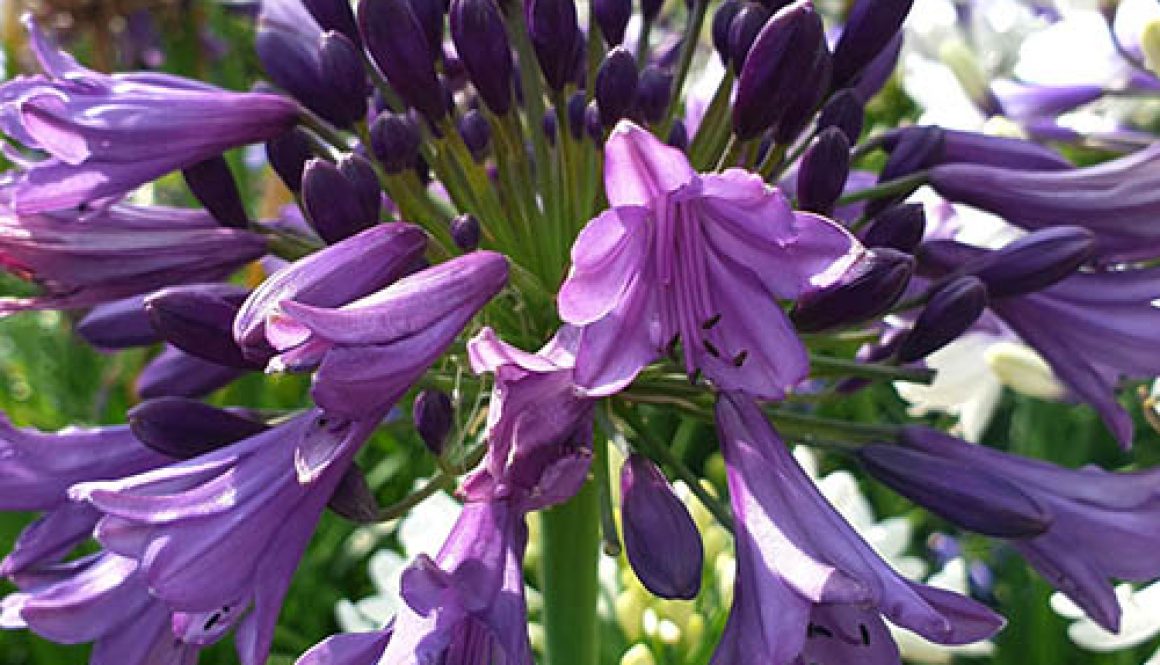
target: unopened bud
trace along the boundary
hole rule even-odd
[[[580,33],[574,0],[528,0],[525,4],[525,18],[529,35],[546,82],[553,91],[561,91],[568,82],[572,80],[576,72],[577,55],[582,48],[582,38]]]
[[[631,0],[592,0],[591,9],[603,36],[608,46],[616,46],[623,42],[626,28],[632,13],[632,5]]]
[[[879,175],[878,182],[883,183],[907,176],[935,165],[942,159],[945,135],[942,129],[935,127],[918,127],[902,136],[898,141]],[[865,208],[865,213],[872,216],[907,197],[909,192],[900,192],[894,195],[874,199],[868,202]]]
[[[356,524],[370,524],[378,521],[379,511],[379,506],[363,472],[357,465],[351,465],[346,471],[332,495],[327,505],[329,509],[338,515]]]
[[[420,437],[426,446],[436,457],[441,456],[453,424],[454,412],[452,402],[449,396],[440,390],[422,390],[415,399],[413,406],[413,422]]]
[[[450,229],[452,238],[457,247],[464,251],[472,251],[478,247],[481,236],[480,222],[475,216],[465,213],[451,220]]]
[[[466,112],[460,119],[458,123],[458,130],[466,146],[477,161],[481,161],[486,154],[491,141],[491,128],[486,118],[482,112],[473,109]]]
[[[683,151],[688,148],[690,139],[687,128],[683,120],[676,118],[674,121],[666,141],[667,144]]]
[[[324,31],[336,31],[344,35],[354,44],[361,47],[361,38],[359,34],[356,21],[349,0],[302,0],[302,3]]]
[[[598,69],[595,84],[595,99],[599,106],[601,120],[604,126],[611,127],[620,119],[627,115],[636,96],[638,81],[638,73],[634,56],[625,47],[616,47],[610,51]]]
[[[635,106],[637,111],[644,120],[651,123],[659,122],[663,119],[668,108],[673,82],[673,75],[664,69],[654,65],[649,65],[641,72],[637,87]]]
[[[741,0],[725,0],[719,6],[715,12],[711,26],[712,41],[715,49],[723,64],[729,66],[731,61],[730,42],[730,35],[732,23],[742,8]]]
[[[923,358],[946,345],[968,330],[982,314],[988,302],[986,285],[976,277],[966,276],[954,279],[939,289],[930,297],[926,306],[919,315],[914,325],[900,345],[897,356],[901,362],[912,362]]]
[[[846,87],[855,83],[861,71],[885,49],[899,32],[914,0],[857,0],[847,19],[843,30],[834,50],[834,61],[833,82],[836,87]]]
[[[313,156],[311,142],[302,129],[294,129],[270,141],[266,145],[267,158],[272,168],[291,191],[296,193],[300,191],[304,166]]]
[[[840,129],[832,127],[823,131],[806,151],[801,160],[797,181],[797,193],[798,205],[800,209],[826,215],[830,214],[834,204],[842,194],[849,173],[850,155],[850,145],[846,136]]]
[[[116,350],[148,345],[158,342],[160,338],[153,327],[145,310],[142,295],[95,306],[75,325],[75,332],[86,342],[96,348],[106,350]]]
[[[938,136],[937,148],[924,158],[922,168],[940,164],[961,163],[976,164],[1024,170],[1049,171],[1073,169],[1073,165],[1058,153],[1044,146],[1022,139],[922,126],[894,130],[883,135],[880,140],[883,148],[891,152],[891,160],[899,152],[915,152],[925,146],[934,146],[934,136]],[[905,175],[902,169],[895,167],[892,177]]]
[[[728,45],[729,63],[734,72],[741,72],[747,56],[757,36],[769,20],[771,14],[761,3],[747,2],[740,6],[730,24],[728,34]]]
[[[405,115],[392,113],[388,111],[379,115],[372,124],[370,130],[372,151],[387,173],[395,174],[415,167],[418,163],[421,144],[420,130],[413,121]]]
[[[834,94],[827,103],[823,106],[818,118],[818,130],[822,131],[829,127],[837,127],[845,134],[851,145],[856,144],[860,136],[863,127],[865,110],[863,104],[852,89],[844,89]]]
[[[647,22],[652,23],[658,17],[663,6],[664,0],[641,0],[640,6],[641,6],[642,19]]]
[[[513,62],[511,48],[502,15],[494,0],[452,0],[450,16],[450,29],[455,48],[473,84],[484,102],[494,114],[503,115],[510,111],[513,94]]]
[[[433,61],[438,62],[442,57],[444,13],[446,7],[443,0],[408,0],[412,10],[422,28]]]
[[[356,174],[363,169],[357,164],[370,168],[360,156],[345,157],[346,169],[324,160],[316,159],[308,163],[304,173],[302,196],[304,209],[312,226],[325,241],[332,244],[351,236],[377,223],[380,192],[377,183],[357,176],[350,178],[342,171],[352,171]]]
[[[224,226],[244,229],[248,224],[248,217],[236,183],[224,156],[218,155],[183,169],[182,173],[191,192],[213,217]]]
[[[1084,228],[1072,226],[1051,227],[1028,234],[1000,249],[988,254],[980,266],[968,271],[986,284],[988,292],[992,298],[1010,297],[1044,289],[1071,275],[1094,255],[1096,247],[1096,238],[1092,232]]]
[[[854,324],[877,316],[888,310],[898,299],[905,289],[914,270],[915,261],[910,255],[890,249],[881,248],[869,252],[866,258],[852,266],[835,284],[824,289],[808,292],[799,299],[791,313],[791,319],[801,332],[815,332]]]
[[[700,588],[703,563],[703,549],[700,534],[687,509],[675,494],[661,471],[649,459],[634,453],[625,461],[621,471],[621,508],[626,555],[634,571],[644,586],[660,598],[694,599]]]
[[[859,235],[865,246],[874,248],[879,247],[891,248],[905,252],[912,252],[920,243],[925,232],[925,211],[922,204],[912,203],[897,205],[886,209],[871,220]]]
[[[202,284],[166,288],[146,297],[145,308],[155,329],[161,337],[174,346],[192,355],[221,365],[245,369],[261,369],[266,364],[260,360],[251,360],[246,358],[232,336],[233,320],[248,293],[245,289],[229,284]]]
[[[326,93],[334,110],[327,117],[340,126],[349,126],[366,119],[368,111],[368,92],[367,77],[361,52],[355,44],[342,33],[331,31],[323,36],[319,51],[319,59],[322,78],[326,85]]]
[[[167,456],[177,459],[190,459],[260,433],[269,429],[266,424],[243,416],[231,411],[220,409],[195,400],[181,397],[160,397],[145,401],[131,409],[127,415],[130,427],[135,437],[145,445]]]
[[[434,122],[446,116],[445,90],[436,77],[435,63],[424,27],[407,0],[376,0],[360,2],[358,12],[358,22],[366,49],[394,90],[408,104]]]
[[[567,112],[569,129],[574,139],[580,140],[585,130],[585,117],[588,105],[584,91],[578,90],[569,97],[567,103]]]

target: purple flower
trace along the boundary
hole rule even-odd
[[[238,626],[238,649],[243,665],[265,663],[283,596],[319,517],[361,445],[378,420],[353,421],[331,417],[313,409],[273,429],[193,459],[120,480],[76,484],[70,492],[75,499],[87,501],[104,513],[95,536],[110,551],[137,561],[150,593],[178,613],[228,612],[236,615],[254,605]]]
[[[899,658],[884,624],[882,616],[939,644],[961,644],[981,640],[995,633],[1003,624],[1002,618],[968,598],[906,580],[882,561],[835,511],[793,459],[756,404],[742,395],[724,393],[717,404],[718,435],[725,459],[736,524],[737,573],[732,611],[712,664],[763,663],[774,665],[803,662],[864,663],[895,663]]]
[[[679,340],[688,374],[702,373],[721,389],[744,391],[763,398],[776,399],[808,373],[807,354],[775,299],[792,298],[835,281],[864,254],[857,240],[829,220],[807,213],[794,213],[780,191],[767,187],[757,175],[733,168],[721,174],[696,174],[682,152],[664,145],[646,131],[626,121],[614,128],[605,150],[605,182],[611,209],[590,221],[572,248],[573,267],[559,294],[559,314],[568,323],[583,327],[576,362],[576,383],[594,396],[612,394],[632,381],[636,374]]]
[[[1044,509],[1051,522],[1043,534],[1009,541],[1048,581],[1082,608],[1091,618],[1112,633],[1118,631],[1120,610],[1109,578],[1137,581],[1151,580],[1160,574],[1160,536],[1155,527],[1160,519],[1160,469],[1115,474],[1091,465],[1072,470],[1041,461],[1023,458],[964,441],[929,428],[914,426],[906,428],[901,442],[914,449],[961,466],[976,474],[993,476],[1015,486]]]
[[[68,309],[86,307],[149,292],[173,284],[218,281],[266,252],[264,237],[247,231],[220,227],[206,213],[171,208],[118,205],[85,213],[73,210],[25,215],[0,214],[0,265],[7,271],[40,284],[45,293],[31,298],[0,298],[0,315],[31,309]]]
[[[268,140],[292,128],[298,113],[295,103],[276,95],[230,92],[195,81],[151,72],[109,76],[83,68],[70,55],[60,52],[28,18],[31,45],[46,76],[19,77],[0,86],[0,130],[27,148],[47,154],[40,160],[22,160],[22,170],[10,172],[0,197],[20,214],[69,207],[122,194],[171,171],[193,165],[238,146]]]

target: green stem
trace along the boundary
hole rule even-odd
[[[707,12],[708,0],[695,0],[686,27],[684,38],[674,76],[669,102],[664,121],[657,135],[664,141],[672,127],[677,108],[681,95],[699,39]]]
[[[899,380],[929,385],[934,379],[936,371],[924,368],[903,367],[878,363],[865,363],[834,357],[811,354],[810,360],[811,366],[811,376],[819,377],[824,376],[844,376],[884,380]]]
[[[621,553],[622,547],[618,534],[614,513],[610,467],[608,437],[612,434],[607,432],[600,432],[594,442],[594,465],[595,478],[599,490],[601,514],[602,549],[605,555],[615,557]]]
[[[838,199],[835,206],[841,206],[865,200],[907,195],[928,181],[929,175],[926,171],[923,171],[889,181],[845,195]]]
[[[896,440],[899,434],[899,427],[891,425],[879,425],[853,422],[810,415],[773,408],[766,408],[765,411],[775,425],[787,435],[792,437],[817,438],[825,440],[852,443],[873,441],[888,442]]]
[[[697,171],[704,171],[716,164],[731,125],[730,110],[730,99],[734,78],[732,72],[727,72],[722,79],[689,148],[690,162]]]
[[[588,481],[576,496],[566,503],[541,513],[541,589],[544,603],[545,665],[597,665],[599,661],[599,636],[597,609],[599,588],[597,572],[600,553],[600,515],[599,492],[594,481]]]

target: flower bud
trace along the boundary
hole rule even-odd
[[[526,0],[525,5],[525,18],[529,35],[539,64],[548,85],[553,91],[561,91],[568,82],[572,80],[576,72],[577,55],[582,47],[582,39],[578,24],[574,0]]]
[[[621,503],[623,532],[626,555],[635,573],[646,588],[659,597],[671,599],[693,599],[700,589],[704,554],[700,534],[686,507],[673,492],[662,472],[648,459],[638,454],[632,454],[621,468]]]
[[[361,48],[362,44],[354,14],[349,0],[302,0],[303,4],[324,31],[335,31],[341,33],[355,45]]]
[[[464,251],[473,251],[478,247],[481,236],[480,224],[477,218],[470,214],[466,213],[456,217],[451,221],[450,230],[452,238],[457,247]]]
[[[587,101],[584,91],[578,90],[568,97],[566,112],[569,125],[569,129],[574,139],[579,140],[583,134],[584,130],[585,117],[587,110]]]
[[[929,136],[936,132],[941,136],[941,146],[925,166],[933,166],[937,164],[963,163],[996,166],[996,167],[1039,171],[1057,171],[1074,169],[1073,165],[1058,153],[1047,147],[1021,139],[970,132],[922,126],[893,130],[882,135],[881,142],[883,148],[893,153],[906,148],[903,144],[912,134],[926,134],[916,142],[930,141]]]
[[[368,91],[367,78],[362,55],[357,46],[342,33],[331,31],[323,36],[319,51],[321,75],[327,86],[327,94],[331,100],[334,108],[329,118],[341,126],[350,126],[357,122],[365,120],[368,112]]]
[[[379,115],[370,127],[371,149],[378,161],[382,164],[385,171],[390,174],[396,174],[416,166],[419,158],[421,141],[420,130],[408,116],[387,111]]]
[[[641,117],[648,122],[653,123],[663,120],[669,104],[673,82],[673,75],[664,69],[654,65],[649,65],[642,70],[638,82],[636,99],[634,105]]]
[[[857,82],[851,88],[859,100],[864,104],[874,97],[885,85],[896,70],[901,52],[903,41],[903,32],[899,30],[881,51],[863,70],[857,78]],[[833,88],[843,87],[832,79]]]
[[[785,145],[793,144],[814,117],[828,88],[832,65],[829,50],[824,46],[816,51],[815,59],[809,66],[808,84],[800,88],[792,95],[771,127],[771,137],[775,143]]]
[[[604,127],[601,118],[601,111],[595,99],[586,106],[584,116],[584,126],[585,132],[590,139],[598,145],[602,145],[604,136]]]
[[[266,143],[266,149],[268,161],[273,169],[291,191],[296,193],[301,190],[302,175],[305,164],[313,155],[311,144],[304,131],[296,128]]]
[[[161,340],[145,312],[142,295],[95,306],[76,324],[75,331],[84,341],[96,348],[104,350],[117,350],[153,344]]]
[[[798,205],[800,209],[826,215],[830,214],[834,204],[842,194],[849,173],[850,153],[850,145],[846,136],[840,129],[832,127],[821,132],[802,157],[797,180],[797,193]]]
[[[228,164],[223,156],[218,155],[183,169],[182,174],[191,192],[213,217],[224,226],[236,228],[245,228],[249,222],[241,196]]]
[[[666,140],[667,144],[685,152],[689,145],[689,137],[687,127],[682,119],[675,118],[672,127]]]
[[[261,359],[247,360],[233,338],[231,332],[234,318],[248,292],[240,287],[228,284],[201,284],[166,288],[145,298],[145,308],[155,329],[162,338],[179,349],[199,358],[226,366],[247,369],[261,369],[265,364]]]
[[[903,177],[928,168],[939,162],[943,152],[945,133],[938,127],[919,127],[916,131],[905,133],[898,142],[879,175],[878,182],[883,183]],[[905,198],[909,193],[902,192],[895,195],[873,199],[866,204],[865,213],[872,216]]]
[[[438,390],[428,389],[420,392],[416,397],[413,404],[413,423],[420,437],[428,449],[437,457],[442,455],[447,439],[452,427],[454,418],[454,411],[451,399],[446,393]]]
[[[818,120],[818,130],[822,131],[829,127],[837,127],[845,134],[851,145],[856,144],[860,136],[863,126],[865,109],[862,103],[851,89],[844,89],[834,94],[821,110]]]
[[[631,17],[632,11],[632,0],[592,0],[591,9],[606,43],[611,47],[622,43],[627,25]]]
[[[1072,226],[1051,227],[1028,234],[1000,249],[987,254],[979,267],[968,271],[986,284],[989,295],[993,298],[1009,297],[1041,290],[1075,273],[1077,269],[1093,257],[1096,247],[1096,239],[1092,232],[1084,228]]]
[[[880,247],[891,248],[905,252],[912,252],[921,242],[925,229],[925,211],[922,204],[913,203],[898,205],[888,208],[874,218],[870,222],[859,234],[860,238],[865,246],[873,248]]]
[[[431,47],[428,43],[425,30],[408,0],[375,0],[361,2],[358,11],[358,25],[368,52],[392,87],[406,103],[417,109],[431,121],[437,121],[446,115],[445,91],[437,79]]]
[[[163,351],[143,367],[134,384],[135,391],[140,398],[145,399],[168,396],[202,397],[229,384],[250,370],[225,366],[193,356],[171,346],[167,346]]]
[[[757,36],[770,18],[771,14],[763,5],[755,2],[747,2],[740,6],[730,24],[727,41],[729,58],[728,62],[734,72],[741,72],[746,58]]]
[[[985,470],[965,465],[961,462],[894,445],[871,444],[858,450],[857,457],[867,472],[900,494],[953,523],[968,530],[997,538],[1028,538],[1044,533],[1052,523],[1051,512],[1010,482]]]
[[[443,56],[443,31],[445,4],[443,0],[408,0],[413,12],[422,28],[433,61],[438,62]]]
[[[833,83],[835,87],[847,87],[856,82],[863,69],[876,58],[899,32],[903,22],[910,10],[914,0],[857,0],[846,21],[845,26],[834,50]]]
[[[504,24],[504,20],[494,0],[453,0],[450,15],[450,29],[455,48],[472,82],[483,101],[494,114],[503,115],[510,110],[512,102],[513,60],[508,36]]]
[[[611,127],[619,120],[627,115],[635,99],[638,82],[638,73],[634,56],[625,47],[616,47],[610,51],[598,69],[595,84],[595,99],[599,107],[601,121],[605,127]]]
[[[160,397],[144,401],[127,412],[128,424],[135,437],[145,445],[162,454],[177,459],[191,459],[270,429],[265,424],[230,411],[214,407],[195,400],[182,397]]]
[[[372,524],[379,520],[379,506],[363,472],[357,465],[351,465],[346,471],[332,495],[327,505],[329,509],[338,515],[356,524]]]
[[[866,258],[854,264],[835,284],[823,289],[807,292],[798,300],[791,313],[791,319],[800,332],[817,332],[833,328],[851,325],[877,316],[888,310],[903,293],[914,271],[915,261],[910,255],[890,249],[882,248],[869,251]]]
[[[664,0],[641,0],[640,4],[641,6],[642,19],[647,22],[652,23],[659,15],[661,9],[662,9]]]
[[[808,0],[799,0],[777,12],[759,32],[741,70],[733,112],[733,128],[738,137],[744,140],[755,138],[778,120],[786,107],[804,88],[817,84],[811,78],[816,68],[820,50],[826,49],[821,21]]]
[[[481,161],[486,154],[490,144],[491,134],[491,128],[486,118],[482,112],[473,109],[466,112],[460,119],[458,123],[458,130],[465,144],[476,161]]]
[[[900,345],[897,356],[901,362],[912,362],[923,358],[946,345],[970,328],[983,312],[987,305],[987,289],[982,281],[972,275],[954,279],[940,288],[930,297],[926,306],[918,317],[914,325]]]
[[[366,183],[353,180],[347,177],[339,167],[323,159],[313,159],[307,165],[303,177],[302,200],[305,212],[312,226],[326,242],[333,244],[375,224],[378,220],[378,202],[379,191],[376,182],[373,192],[366,189]],[[349,165],[350,158],[344,158],[348,163],[348,170],[358,168]],[[370,202],[372,192],[375,198],[374,206]]]
[[[742,4],[740,0],[725,0],[718,7],[714,15],[711,27],[712,42],[717,53],[726,67],[731,63],[730,46],[730,34],[733,21],[741,10]]]

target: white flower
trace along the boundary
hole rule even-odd
[[[1068,630],[1069,637],[1076,645],[1092,651],[1101,652],[1117,651],[1134,647],[1147,642],[1160,633],[1160,580],[1135,590],[1130,584],[1121,584],[1116,589],[1116,595],[1122,610],[1120,633],[1109,633],[1085,615],[1075,604],[1060,593],[1052,594],[1050,605],[1054,611],[1064,617],[1073,621]],[[1149,660],[1147,665],[1160,663],[1160,651]]]

